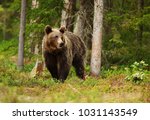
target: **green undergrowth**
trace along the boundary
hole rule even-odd
[[[73,68],[72,68],[68,77],[65,83],[61,83],[50,76],[49,72],[45,69],[42,75],[31,78],[30,73],[35,64],[35,59],[27,59],[25,62],[24,70],[20,72],[17,70],[16,65],[17,57],[16,52],[11,49],[13,48],[17,51],[16,46],[15,48],[15,43],[9,43],[11,47],[6,44],[0,50],[0,102],[7,102],[5,103],[12,102],[28,102],[33,103],[38,102],[43,103],[52,102],[56,103],[61,102],[85,102],[124,102],[150,102],[150,75],[148,70],[146,76],[141,82],[137,84],[131,80],[126,80],[129,71],[125,70],[126,66],[112,66],[111,68],[107,69],[102,68],[101,72],[100,77],[97,78],[89,76],[89,66],[86,67],[86,81],[81,80],[77,77]]]
[[[60,83],[60,82],[53,79],[51,77],[48,71],[44,69],[43,75],[32,78],[30,76],[30,72],[25,70],[26,71],[19,72],[16,68],[16,64],[15,64],[8,60],[2,60],[1,58],[0,65],[0,102],[150,102],[150,95],[149,91],[150,89],[150,85],[148,81],[137,84],[131,81],[127,81],[125,80],[126,74],[123,70],[110,70],[102,71],[102,76],[98,78],[90,77],[92,76],[87,75],[85,81],[79,79],[75,74],[74,69],[72,69],[65,83]]]

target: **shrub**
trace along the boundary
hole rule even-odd
[[[148,66],[148,64],[147,64],[143,61],[139,61],[141,62],[135,62],[128,68],[126,68],[127,73],[127,77],[125,79],[130,81],[134,81],[133,82],[138,84],[141,83],[145,78],[146,80],[146,74],[147,70],[145,69],[147,65]]]

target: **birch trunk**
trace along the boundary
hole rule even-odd
[[[90,49],[91,49],[91,41],[92,37],[93,21],[93,10],[94,12],[93,4],[94,4],[93,0],[80,0],[79,3],[80,3],[80,7],[79,9],[77,18],[74,30],[74,33],[80,37],[82,39],[83,39],[86,44],[87,48]]]
[[[74,34],[75,34],[81,38],[83,41],[84,39],[84,32],[85,24],[85,20],[84,7],[82,4],[82,2],[83,0],[78,1],[80,2],[80,8],[77,18],[76,23],[74,29]]]
[[[101,66],[101,59],[102,43],[102,35],[103,19],[103,0],[94,0],[94,15],[93,30],[92,46],[91,61],[91,75],[94,76],[98,76],[100,72]]]
[[[26,0],[22,0],[21,3],[21,10],[20,25],[19,40],[18,56],[18,66],[17,66],[19,70],[22,70],[24,65],[24,45],[25,31],[26,16]]]
[[[62,11],[61,22],[61,26],[62,26],[66,27],[69,31],[73,31],[73,27],[74,15],[73,17],[75,10],[76,0],[64,0],[64,9]]]
[[[141,48],[142,44],[143,32],[143,24],[140,24],[139,27],[139,29],[137,33],[138,34],[137,37],[137,41]],[[140,18],[142,19],[143,15],[144,4],[144,0],[138,0],[138,13]]]

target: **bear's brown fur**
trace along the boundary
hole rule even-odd
[[[85,78],[84,73],[84,60],[86,52],[86,48],[84,42],[77,36],[71,32],[67,31],[64,26],[63,28],[62,26],[59,30],[57,29],[52,29],[48,24],[45,28],[45,35],[43,41],[43,52],[46,66],[50,73],[51,73],[52,77],[62,81],[63,82],[67,77],[70,69],[72,65],[75,67],[76,73],[79,78],[83,79]]]

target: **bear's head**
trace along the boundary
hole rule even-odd
[[[59,28],[61,29],[52,29],[48,24],[45,28],[45,39],[44,37],[45,41],[44,39],[44,44],[46,51],[53,52],[54,51],[58,51],[65,47],[66,42],[63,35],[66,30],[66,28],[64,27]]]

